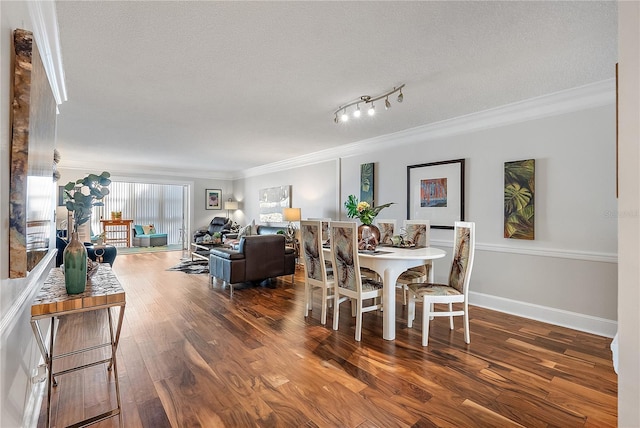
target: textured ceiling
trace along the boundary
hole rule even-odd
[[[614,77],[614,65],[617,59],[617,7],[615,2],[268,2],[226,2],[192,1],[174,2],[60,1],[56,2],[68,100],[59,107],[58,147],[63,156],[62,167],[95,164],[121,171],[210,171],[213,176],[255,167],[363,140]],[[405,82],[404,101],[385,112],[380,103],[377,116],[335,125],[332,114],[339,106],[364,95],[377,95]]]

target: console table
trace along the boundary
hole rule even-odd
[[[105,235],[104,243],[124,243],[127,247],[131,247],[131,229],[133,220],[121,219],[113,219],[109,220],[105,219],[101,219],[102,231]]]
[[[31,326],[47,369],[47,415],[46,426],[50,428],[52,386],[57,386],[55,377],[98,365],[108,363],[107,370],[112,371],[115,384],[117,407],[101,414],[77,423],[71,426],[85,426],[117,416],[119,417],[119,427],[123,426],[122,412],[116,355],[124,315],[125,301],[125,292],[111,268],[108,264],[101,264],[98,270],[87,284],[85,292],[78,294],[70,295],[66,292],[63,269],[59,268],[52,268],[42,288],[31,305]],[[54,356],[55,330],[55,319],[62,316],[103,309],[107,311],[108,316],[110,339],[108,343],[100,344]],[[59,359],[106,347],[111,347],[111,357],[57,372],[53,372],[53,361]],[[48,349],[45,344],[38,321],[50,317],[50,339]],[[119,307],[117,326],[114,331],[112,312],[114,307]]]

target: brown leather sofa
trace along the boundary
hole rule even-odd
[[[229,248],[213,248],[210,252],[209,261],[210,283],[216,278],[221,279],[224,285],[229,284],[231,293],[233,296],[233,284],[248,282],[257,282],[280,276],[295,274],[296,252],[291,248],[285,247],[285,237],[280,234],[269,234],[267,235],[255,235],[242,237],[238,246],[237,250]]]

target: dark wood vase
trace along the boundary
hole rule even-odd
[[[374,224],[368,225],[363,224],[358,227],[358,249],[361,250],[374,251],[377,247],[380,241],[380,231],[377,226],[373,225]]]

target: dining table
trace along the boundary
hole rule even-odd
[[[368,268],[376,272],[383,279],[383,338],[387,340],[394,340],[396,334],[395,330],[396,306],[396,283],[399,276],[407,269],[430,263],[436,259],[442,258],[447,254],[444,250],[433,247],[407,247],[379,246],[373,251],[358,251],[359,266]],[[331,248],[324,246],[325,257],[331,261]],[[429,270],[429,282],[434,282],[434,268]]]

